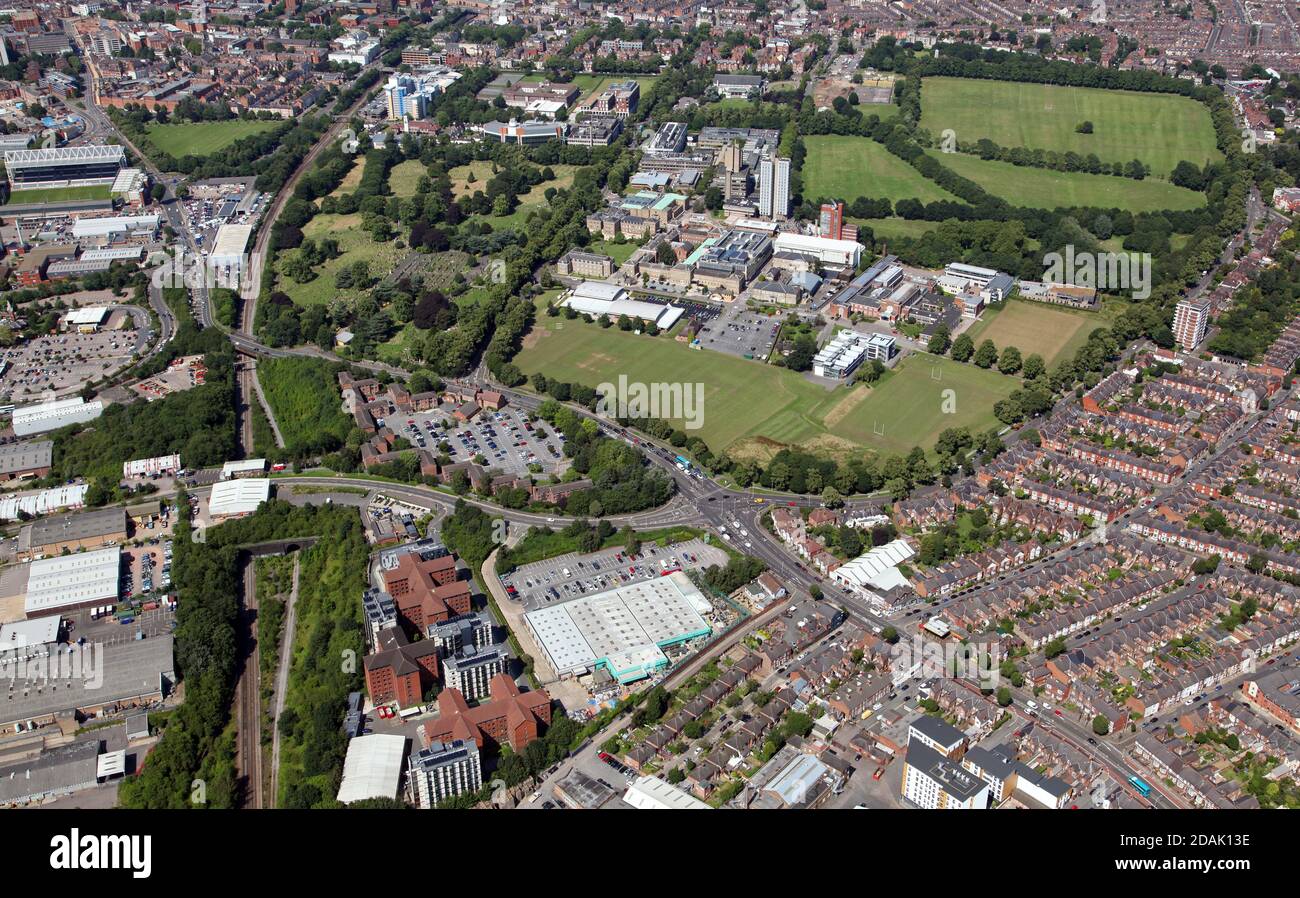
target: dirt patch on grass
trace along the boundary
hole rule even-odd
[[[824,418],[824,426],[831,429],[846,417],[871,394],[871,387],[863,384],[850,390],[847,395],[827,412]]]
[[[523,339],[521,346],[523,350],[535,347],[545,337],[549,335],[549,331],[542,324],[536,324]]]
[[[844,461],[863,454],[863,448],[850,440],[828,433],[815,436],[800,444],[800,447],[808,452],[832,458],[838,461]]]
[[[757,436],[744,438],[736,441],[726,448],[726,453],[734,459],[745,461],[754,461],[760,464],[766,464],[779,452],[784,449],[789,448],[788,445],[766,437]]]

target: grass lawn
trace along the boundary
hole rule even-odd
[[[1205,195],[1167,182],[1148,178],[1142,181],[1112,176],[1075,172],[1062,172],[982,159],[964,154],[944,154],[930,151],[943,165],[979,184],[987,191],[1017,205],[1047,209],[1079,205],[1125,209],[1134,213],[1165,210],[1187,210],[1205,205]]]
[[[802,172],[805,197],[814,200],[818,198],[837,198],[850,202],[860,196],[876,198],[885,197],[893,201],[906,198],[915,198],[923,202],[956,198],[926,178],[905,162],[887,151],[883,146],[868,138],[836,135],[819,135],[804,138],[807,154]]]
[[[895,217],[881,219],[866,219],[848,218],[849,221],[856,224],[860,227],[870,227],[877,240],[882,239],[891,239],[899,237],[917,238],[939,226],[940,222],[904,219]]]
[[[560,164],[550,166],[556,177],[552,180],[540,182],[527,193],[519,196],[514,211],[505,216],[483,215],[478,218],[491,224],[494,230],[523,227],[532,212],[548,204],[544,195],[547,189],[552,188],[559,190],[572,186],[575,174],[582,166]],[[485,176],[477,175],[478,179],[466,192],[470,194],[481,188],[492,176],[489,161]],[[461,167],[452,170],[453,190],[456,190],[456,173]]]
[[[448,173],[451,179],[453,196],[457,199],[467,196],[472,196],[475,192],[483,189],[487,181],[493,177],[492,162],[486,160],[472,162],[467,165],[453,167]],[[471,174],[475,177],[472,183],[468,178]]]
[[[335,286],[335,277],[340,270],[360,260],[368,261],[372,277],[382,278],[391,272],[400,254],[395,241],[381,244],[373,241],[368,233],[361,229],[361,214],[319,214],[303,227],[304,236],[316,239],[330,237],[338,241],[342,254],[319,267],[317,278],[302,285],[282,273],[284,262],[277,260],[277,276],[276,288],[288,294],[297,305],[304,306],[327,304],[338,296],[356,298],[369,291],[353,290],[342,290]],[[298,250],[289,250],[280,257],[286,260]]]
[[[366,167],[366,156],[360,155],[357,160],[335,189],[328,195],[337,198],[355,191],[360,183]]]
[[[401,198],[406,198],[414,196],[420,179],[427,173],[424,164],[417,159],[410,159],[397,164],[389,171],[389,186],[394,196]]]
[[[377,347],[376,352],[379,360],[386,363],[399,366],[409,363],[411,359],[407,357],[406,352],[418,346],[422,333],[414,324],[408,323],[392,337],[387,341]]]
[[[231,120],[195,123],[152,124],[147,127],[148,136],[157,147],[178,160],[186,155],[205,156],[212,154],[243,138],[279,127],[283,121],[255,121]]]
[[[585,249],[590,252],[607,255],[615,261],[616,265],[621,266],[641,245],[633,240],[622,243],[602,240],[593,240]]]
[[[1013,298],[1000,306],[991,306],[967,332],[977,344],[990,338],[999,349],[1012,345],[1020,349],[1023,356],[1037,353],[1043,358],[1049,370],[1060,361],[1072,357],[1093,331],[1110,325],[1125,306],[1119,302],[1105,302],[1099,312],[1073,310],[1047,304]]]
[[[24,190],[18,190],[11,193],[8,204],[50,203],[85,200],[108,200],[111,196],[111,184]]]
[[[575,76],[572,83],[580,87],[583,92],[579,103],[597,94],[610,83],[631,80],[638,82],[643,99],[659,77],[655,75],[591,75],[583,74]]]
[[[840,387],[830,391],[792,371],[705,350],[695,350],[673,340],[632,334],[542,314],[515,362],[526,373],[542,372],[553,378],[596,386],[603,382],[616,382],[621,373],[633,381],[704,383],[703,438],[716,452],[725,449],[735,456],[766,459],[785,446],[796,445],[839,458],[866,449],[887,453],[904,453],[919,445],[929,450],[940,430],[963,425],[981,429],[996,425],[991,405],[1014,390],[1020,381],[983,369],[923,354],[907,360],[875,386]],[[942,414],[942,390],[957,390],[957,413]]]
[[[987,138],[1000,145],[1095,154],[1105,162],[1141,160],[1159,175],[1167,175],[1184,159],[1199,165],[1220,158],[1208,109],[1197,101],[1177,95],[985,80],[936,77],[923,79],[921,125],[936,135],[951,128],[962,143]],[[1083,121],[1093,122],[1093,134],[1075,133],[1075,127]]]

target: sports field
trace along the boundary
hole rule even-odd
[[[88,200],[108,200],[111,195],[111,184],[110,184],[12,191],[8,201],[10,205]]]
[[[1122,304],[1109,304],[1097,312],[1079,311],[1027,300],[1011,299],[1002,305],[989,307],[980,319],[966,332],[977,344],[990,338],[999,349],[1015,345],[1023,355],[1038,354],[1043,358],[1049,370],[1060,361],[1071,358],[1094,330],[1110,325]]]
[[[694,349],[670,339],[632,334],[581,322],[541,316],[514,362],[527,374],[541,372],[552,378],[594,386],[626,376],[630,381],[703,383],[704,387],[703,426],[699,434],[715,451],[725,449],[733,456],[766,459],[784,447],[794,445],[840,458],[865,448],[887,454],[908,452],[916,445],[929,450],[942,429],[964,425],[982,429],[996,425],[991,406],[1016,388],[1020,381],[990,371],[923,354],[908,359],[874,386],[839,387],[830,391],[792,371],[720,353]],[[943,390],[955,390],[956,413],[943,414]]]
[[[279,127],[283,121],[256,121],[231,120],[195,123],[151,124],[146,130],[152,142],[160,149],[178,160],[186,155],[201,156],[210,155],[243,138]]]
[[[922,126],[937,136],[949,128],[963,144],[987,138],[1002,146],[1018,146],[1096,155],[1105,162],[1141,160],[1158,175],[1167,176],[1180,161],[1187,160],[1199,165],[1220,158],[1208,109],[1195,100],[1177,95],[959,78],[935,77],[922,79]],[[1093,122],[1093,134],[1076,133],[1076,126],[1085,121]]]
[[[946,167],[977,183],[990,193],[1000,197],[1015,205],[1048,209],[1073,206],[1093,206],[1101,208],[1120,208],[1135,213],[1150,211],[1194,209],[1205,204],[1205,195],[1164,181],[1149,178],[1141,181],[1121,177],[1075,172],[1062,172],[982,159],[969,155],[928,151]]]
[[[933,182],[926,179],[910,165],[887,151],[883,146],[868,138],[836,135],[820,135],[803,138],[807,153],[802,172],[804,185],[803,193],[806,198],[836,198],[850,202],[860,196],[896,199],[914,198],[926,203],[941,199],[956,200],[953,196]]]

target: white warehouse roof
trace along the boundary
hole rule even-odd
[[[857,266],[863,246],[855,241],[840,240],[794,233],[782,233],[777,235],[774,241],[774,251],[779,252],[791,252],[799,254],[816,256],[820,261],[835,264]]]
[[[209,501],[209,516],[215,517],[245,514],[253,512],[263,502],[269,498],[270,482],[269,478],[241,478],[213,483]]]
[[[151,233],[157,229],[159,222],[159,216],[155,214],[129,216],[116,216],[96,218],[80,218],[73,224],[72,235],[79,239],[88,237],[105,236],[113,234],[142,231]]]
[[[252,233],[252,224],[226,224],[219,227],[209,258],[225,260],[230,259],[239,259],[244,253]]]
[[[684,313],[682,309],[669,305],[629,299],[625,288],[602,282],[586,281],[574,289],[569,297],[561,303],[579,312],[597,317],[604,315],[616,320],[621,316],[654,323],[662,330],[670,329]]]
[[[25,608],[28,618],[57,612],[63,609],[87,604],[116,602],[119,596],[120,558],[121,550],[118,546],[34,561],[29,564]]]
[[[915,553],[910,544],[903,540],[897,539],[885,545],[877,547],[834,570],[833,578],[847,585],[860,588],[870,585],[884,575],[887,583],[889,576],[887,572],[895,571],[897,566],[911,558]]]
[[[399,790],[401,774],[406,752],[406,737],[392,734],[373,734],[354,737],[349,742],[337,798],[339,802],[348,803],[370,798],[396,798]]]
[[[630,785],[622,800],[638,809],[714,809],[709,805],[703,802],[663,780],[652,776],[641,776]]]
[[[627,585],[527,612],[524,618],[555,672],[562,674],[603,666],[617,679],[624,682],[644,676],[667,661],[661,649],[712,632],[710,624],[702,617],[712,609],[707,599],[683,572]]]
[[[23,495],[11,495],[0,498],[0,520],[6,521],[17,520],[20,512],[33,516],[40,516],[65,508],[84,507],[88,484],[61,486]]]
[[[64,320],[67,325],[100,325],[107,316],[110,310],[105,306],[96,306],[73,309],[65,313]]]
[[[69,424],[86,422],[95,419],[102,413],[103,405],[99,400],[87,403],[80,396],[14,409],[12,424],[15,434],[22,436],[55,430]]]

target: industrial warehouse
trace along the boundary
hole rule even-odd
[[[555,672],[564,678],[602,669],[621,685],[646,677],[670,664],[663,649],[711,634],[712,628],[703,616],[711,612],[711,604],[684,572],[679,572],[527,612],[524,619]]]
[[[86,552],[34,561],[28,566],[24,605],[26,616],[32,618],[74,609],[104,604],[116,604],[120,594],[121,549],[115,546]]]
[[[576,288],[559,304],[574,309],[577,313],[591,315],[594,319],[604,316],[614,321],[622,317],[654,324],[661,330],[670,329],[682,316],[683,310],[674,306],[629,299],[627,290],[616,285],[601,282],[585,281]]]

